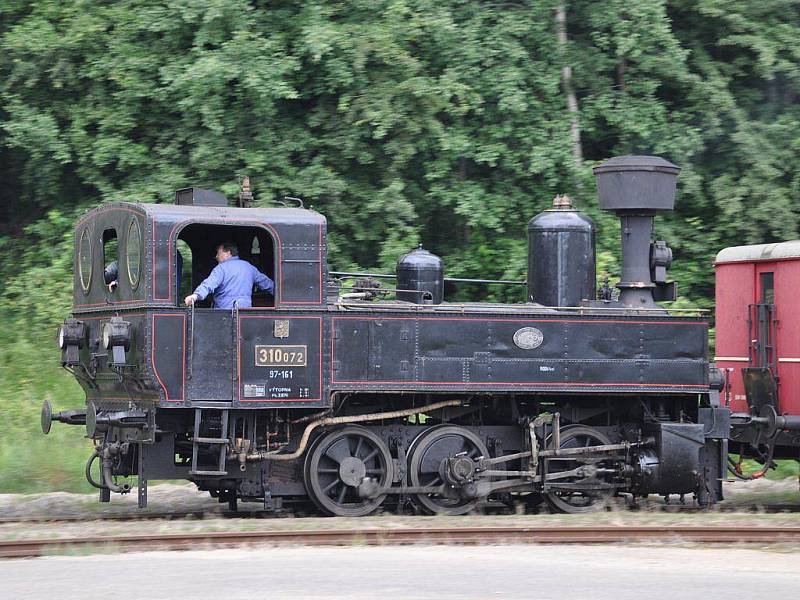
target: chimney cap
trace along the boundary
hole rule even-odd
[[[630,171],[649,171],[665,173],[677,175],[681,169],[672,163],[660,157],[654,156],[630,155],[625,155],[611,158],[593,168],[594,175],[611,172]]]
[[[612,157],[592,170],[596,177],[599,207],[606,210],[623,211],[646,211],[673,210],[676,190],[676,181],[680,168],[663,158],[652,156],[629,156]]]

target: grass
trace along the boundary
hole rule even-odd
[[[800,475],[800,462],[792,459],[775,460],[776,468],[768,470],[764,477],[769,480],[780,480],[790,478],[798,478]],[[753,460],[747,459],[742,462],[742,473],[746,475],[754,473],[761,470],[764,466]],[[739,456],[731,454],[731,458],[735,461],[739,461]]]
[[[83,407],[85,395],[72,376],[59,367],[60,355],[52,339],[34,340],[19,339],[6,343],[0,342],[0,493],[27,493],[49,491],[88,492],[93,490],[83,477],[83,469],[92,447],[83,428],[54,423],[49,436],[43,435],[40,428],[40,413],[42,401],[46,399],[51,402],[55,411]]]

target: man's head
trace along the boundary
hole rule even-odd
[[[219,264],[229,259],[234,256],[238,256],[238,247],[234,242],[226,241],[219,244],[216,249],[216,259]]]

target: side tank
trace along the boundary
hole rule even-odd
[[[444,270],[441,258],[424,249],[421,244],[418,248],[400,257],[396,266],[397,299],[420,304],[426,303],[441,304],[443,300],[444,280]]]
[[[574,209],[568,196],[555,196],[552,209],[548,209],[531,219],[528,224],[528,300],[548,306],[579,306],[584,299],[596,299],[595,228],[590,218]]]

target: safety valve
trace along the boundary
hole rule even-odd
[[[126,360],[125,352],[130,349],[131,333],[131,323],[123,321],[121,317],[112,317],[111,320],[104,325],[102,335],[102,343],[104,348],[111,351],[111,363],[116,366],[126,365]]]
[[[60,328],[58,334],[58,343],[59,347],[62,351],[62,365],[74,365],[79,364],[79,349],[83,348],[85,344],[87,335],[87,329],[84,322],[73,318],[67,318]]]

